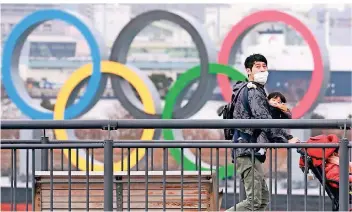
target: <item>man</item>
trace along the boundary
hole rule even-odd
[[[269,105],[264,87],[267,81],[268,74],[267,61],[263,55],[259,54],[255,54],[248,57],[245,61],[245,66],[248,76],[249,82],[239,82],[234,85],[233,94],[233,98],[237,96],[237,98],[234,102],[234,119],[272,119],[269,108]],[[236,210],[241,211],[252,211],[252,202],[253,200],[253,211],[264,210],[269,202],[269,192],[265,180],[262,164],[265,160],[265,149],[257,149],[253,150],[254,159],[254,163],[252,163],[252,150],[247,148],[237,148],[233,153],[233,157],[236,157],[236,170],[241,176],[244,185],[247,198],[236,205]],[[298,139],[294,138],[282,129],[274,129],[265,128],[261,129],[236,129],[234,135],[234,142],[243,143],[270,142],[286,142],[288,141],[294,143],[298,141]],[[252,181],[253,171],[254,173],[254,186]],[[266,138],[262,138],[258,135],[264,135]],[[227,210],[229,211],[233,211],[234,207]]]

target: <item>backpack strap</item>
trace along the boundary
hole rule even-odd
[[[243,95],[243,101],[244,105],[243,103],[244,108],[249,114],[252,118],[252,113],[250,107],[248,99],[248,89],[247,85],[246,85],[243,92],[244,92]]]

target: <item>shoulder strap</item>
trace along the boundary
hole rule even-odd
[[[251,117],[252,115],[252,114],[249,103],[248,98],[248,88],[249,87],[245,86],[243,95],[243,101],[244,105],[243,105],[245,109],[249,114]]]

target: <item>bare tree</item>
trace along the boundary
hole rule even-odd
[[[142,129],[119,129],[110,132],[111,139],[117,140],[121,139],[128,140],[135,140],[140,139],[140,138],[142,134]],[[108,132],[100,129],[89,129],[87,130],[76,130],[75,132],[76,136],[80,139],[96,139],[100,140],[108,138],[109,134]],[[133,117],[118,103],[114,104],[110,111],[109,110],[108,115],[109,119],[132,119]]]
[[[183,136],[185,140],[218,140],[223,138],[222,131],[218,130],[200,129],[183,129]],[[140,140],[142,135],[143,129],[119,129],[110,132],[111,139],[118,141],[121,140]],[[75,132],[76,136],[80,139],[85,139],[102,140],[108,138],[108,132],[98,129],[96,130],[76,130]],[[120,103],[115,103],[112,107],[107,116],[111,119],[133,119],[133,117],[122,107]],[[154,149],[153,157],[154,159],[153,165],[155,170],[162,169],[162,160],[159,159],[163,157],[163,153],[162,149]],[[176,163],[170,155],[169,157],[168,166],[171,171],[171,169],[175,170],[181,168]],[[202,160],[206,162],[210,162],[210,149],[204,149],[202,152]],[[94,157],[99,160],[103,162],[103,150],[94,150]],[[114,149],[114,160],[115,162],[121,159],[121,149]],[[125,157],[127,154],[127,149],[123,149]],[[224,157],[223,151],[221,149],[221,158]],[[196,150],[191,148],[191,151],[195,154]],[[213,159],[215,156],[215,151],[213,151]],[[141,169],[145,164],[140,164]],[[221,159],[222,164],[224,160]],[[164,139],[162,136],[160,139]]]
[[[20,112],[9,98],[3,84],[1,84],[1,119],[17,119],[19,116]],[[1,138],[4,139],[12,139],[19,138],[19,130],[1,130]]]

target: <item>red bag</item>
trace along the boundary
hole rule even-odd
[[[321,135],[313,137],[312,137],[306,142],[309,143],[339,143],[339,139],[336,135],[332,134],[328,135]],[[307,155],[311,157],[313,161],[314,166],[319,166],[322,164],[323,154],[323,148],[307,148]],[[338,148],[325,148],[325,159],[326,159],[332,155],[337,149]],[[304,158],[300,158],[299,165],[301,168],[304,167]],[[306,149],[302,149],[303,154],[305,150]]]
[[[325,170],[326,178],[331,186],[337,188],[339,187],[339,171],[338,154],[337,149],[339,148],[325,148]],[[307,155],[311,157],[314,166],[317,167],[321,166],[323,162],[323,148],[307,148]],[[320,135],[315,137],[311,137],[307,142],[308,143],[337,143],[339,142],[339,138],[335,135],[332,134],[327,136],[325,135]],[[304,155],[300,158],[299,165],[303,169],[305,165],[304,160]],[[351,171],[352,167],[352,163],[350,163],[350,169],[349,182],[352,183],[352,173]],[[305,149],[302,149],[303,154],[305,151]]]

